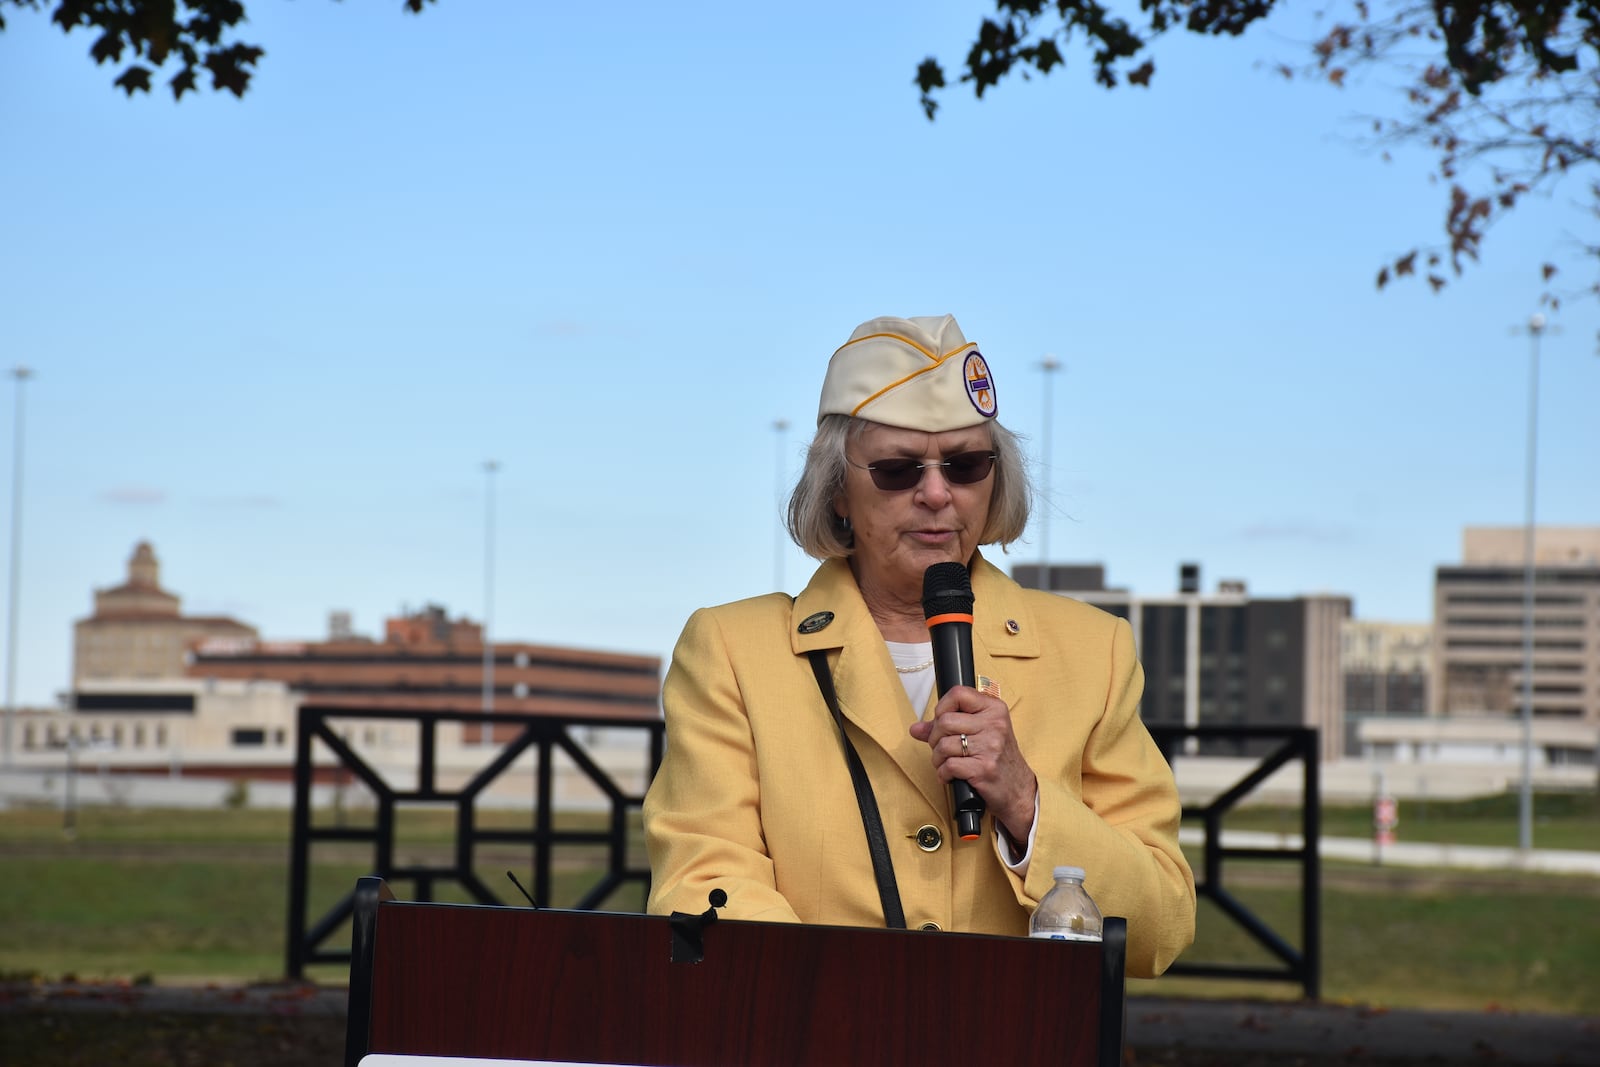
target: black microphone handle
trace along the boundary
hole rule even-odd
[[[929,627],[938,696],[942,698],[951,688],[960,685],[976,688],[976,677],[971,638],[972,623],[945,620]]]
[[[976,688],[976,677],[971,638],[971,623],[945,620],[929,627],[932,646],[937,692],[941,698],[956,684]],[[952,798],[959,836],[963,839],[972,839],[980,836],[983,817],[986,809],[984,801],[965,780],[957,779],[951,781]]]

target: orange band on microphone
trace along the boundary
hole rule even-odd
[[[926,621],[930,628],[938,624],[953,622],[971,624],[975,621],[971,614],[949,613],[930,617]]]
[[[961,839],[969,841],[972,840],[978,840],[980,836],[979,834],[972,834],[968,835],[961,835]]]

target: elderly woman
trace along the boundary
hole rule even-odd
[[[650,911],[704,911],[712,888],[727,892],[726,918],[882,927],[897,901],[910,928],[1022,936],[1058,865],[1081,866],[1102,913],[1128,918],[1128,973],[1158,975],[1193,938],[1194,878],[1177,844],[1180,805],[1169,768],[1137,716],[1143,678],[1127,622],[1061,596],[1022,589],[982,557],[978,546],[1016,541],[1026,527],[1029,491],[1017,439],[997,422],[995,385],[983,356],[950,316],[867,321],[832,357],[822,391],[818,428],[789,508],[789,532],[805,552],[824,561],[798,599],[777,593],[695,612],[682,633],[664,686],[667,752],[643,807],[653,878]],[[924,571],[952,560],[971,568],[975,687],[955,686],[937,700],[930,637],[922,602]],[[987,807],[984,834],[962,841],[951,819],[951,780],[967,781]],[[864,812],[876,805],[891,885],[876,874]],[[859,805],[848,761],[856,757],[865,771],[871,798]]]

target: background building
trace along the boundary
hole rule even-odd
[[[1436,568],[1433,679],[1427,711],[1433,716],[1518,714],[1522,703],[1524,643],[1525,533],[1521,527],[1469,527],[1464,531],[1462,564]],[[1535,718],[1565,718],[1600,724],[1600,527],[1539,527],[1535,533],[1532,705]]]
[[[1102,565],[1088,564],[1016,566],[1012,575],[1023,586],[1051,589],[1130,620],[1146,676],[1140,715],[1149,724],[1312,726],[1321,729],[1322,759],[1333,760],[1344,754],[1343,681],[1340,665],[1340,626],[1352,611],[1349,597],[1250,598],[1242,581],[1222,581],[1214,594],[1201,593],[1199,564],[1187,563],[1180,566],[1178,592],[1164,596],[1142,596],[1104,586]],[[1215,742],[1199,750],[1203,754],[1226,754],[1237,749]]]
[[[1432,652],[1432,625],[1425,623],[1407,623],[1346,619],[1341,626],[1341,665],[1344,687],[1345,755],[1356,756],[1364,751],[1360,739],[1360,723],[1372,718],[1419,718],[1426,715]]]
[[[548,716],[596,721],[567,731],[593,761],[626,787],[643,789],[648,772],[647,732],[627,723],[659,722],[660,658],[526,643],[494,643],[486,663],[483,626],[433,605],[386,620],[382,641],[355,634],[347,611],[331,612],[326,641],[262,641],[254,628],[230,618],[183,616],[178,596],[160,587],[158,562],[150,544],[141,542],[134,550],[125,584],[95,592],[95,614],[75,624],[74,684],[59,708],[32,710],[21,718],[19,763],[42,776],[31,784],[48,793],[62,771],[73,780],[87,768],[110,803],[223,778],[231,782],[284,782],[295,764],[298,711],[301,705],[411,711],[490,711],[507,717]],[[422,731],[414,719],[332,718],[336,731],[359,757],[402,782],[415,778]],[[478,772],[517,728],[444,723],[431,736],[441,785],[459,784]],[[557,796],[563,805],[604,804],[596,784],[571,759],[559,754],[554,767]],[[526,803],[529,752],[513,765],[519,772],[491,787],[498,799]],[[313,758],[326,780],[332,753],[314,745]],[[486,698],[485,673],[493,678]],[[38,799],[26,784],[22,795]]]
[[[44,717],[25,725],[24,750],[56,750],[71,742],[110,761],[118,770],[225,777],[286,777],[294,758],[294,730],[298,698],[280,683],[165,678],[147,679],[87,680],[74,691],[71,712]]]
[[[127,579],[122,585],[94,591],[94,614],[74,624],[73,687],[90,680],[183,678],[188,647],[203,638],[254,639],[257,630],[227,616],[182,616],[179,596],[160,588],[160,564],[149,542],[139,542],[129,560]]]
[[[443,608],[433,605],[386,621],[383,642],[357,637],[332,638],[325,641],[264,641],[223,637],[198,643],[186,672],[196,678],[280,681],[302,696],[304,703],[327,706],[459,711],[483,709],[484,657],[481,626],[465,619],[450,620]],[[492,653],[492,710],[497,714],[634,719],[659,717],[660,657],[496,641]],[[468,728],[468,739],[477,738],[477,728]]]

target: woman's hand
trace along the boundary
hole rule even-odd
[[[1007,705],[999,698],[965,686],[955,686],[940,699],[930,720],[919,721],[910,727],[911,736],[930,745],[933,766],[942,781],[965,780],[983,798],[986,807],[1014,842],[1025,847],[1033,822],[1038,780],[1017,746]]]

